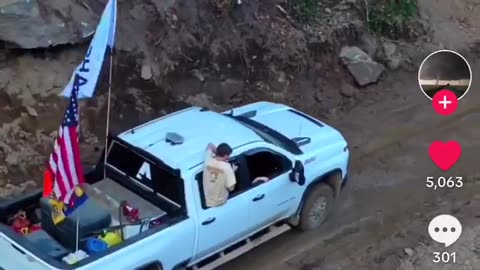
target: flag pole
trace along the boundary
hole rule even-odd
[[[76,253],[79,249],[79,215],[77,215],[76,224],[76,251],[75,251]]]
[[[110,54],[109,75],[109,81],[107,103],[107,114],[105,139],[105,143],[104,164],[104,180],[106,177],[106,167],[107,163],[108,145],[108,139],[110,120],[110,116],[111,96],[112,74],[113,62],[113,47],[110,47]]]

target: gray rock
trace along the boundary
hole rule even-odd
[[[6,189],[18,189],[18,187],[10,183],[7,183],[5,186]]]
[[[389,41],[385,41],[383,44],[383,48],[385,57],[385,61],[388,68],[392,70],[395,70],[399,68],[402,63],[403,62],[402,57],[398,50],[396,45],[393,42]]]
[[[0,2],[0,39],[9,43],[25,49],[29,49],[41,47],[43,48],[61,44],[78,43],[83,41],[94,33],[96,27],[98,22],[98,16],[87,8],[79,1],[37,0],[12,0]]]
[[[32,107],[26,107],[26,109],[29,115],[33,117],[38,117],[38,114],[36,110]]]
[[[285,72],[282,71],[278,73],[278,79],[277,79],[279,83],[284,83],[288,80],[286,80],[286,76]]]
[[[8,174],[9,171],[8,170],[7,166],[0,166],[0,175],[4,175]],[[0,185],[4,184],[2,183],[2,179],[0,177]]]
[[[19,154],[15,153],[10,153],[8,154],[7,154],[5,159],[5,163],[7,167],[13,167],[19,165],[20,161],[20,157]]]
[[[376,54],[379,48],[379,43],[377,38],[373,35],[368,32],[364,32],[360,37],[360,45],[361,49],[365,51],[369,56],[374,57]]]
[[[37,186],[37,185],[33,180],[29,180],[25,182],[20,185],[21,188],[32,188]]]
[[[200,82],[204,82],[205,81],[205,77],[198,69],[194,69],[196,70],[193,70],[193,76],[197,78]]]
[[[345,84],[342,85],[340,89],[340,94],[345,97],[353,97],[355,95],[356,89],[354,86],[345,83]]]
[[[151,66],[147,64],[143,64],[145,65],[142,65],[141,73],[141,77],[145,80],[150,80],[153,76]]]
[[[314,95],[314,99],[318,102],[322,102],[323,100],[323,93],[320,91],[316,91]]]
[[[359,48],[354,46],[352,47],[343,47],[340,54],[340,58],[344,64],[360,86],[364,86],[373,83],[377,82],[380,76],[386,68],[383,65],[374,61],[363,51]]]
[[[53,131],[49,134],[49,137],[54,138],[56,138],[58,134],[59,133],[55,130]]]
[[[405,254],[406,254],[411,257],[412,255],[413,257],[414,251],[410,248],[405,248],[404,250]]]

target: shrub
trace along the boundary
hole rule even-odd
[[[291,0],[289,4],[293,10],[294,15],[296,19],[303,23],[311,23],[315,22],[317,18],[320,14],[320,8],[319,10],[318,0]]]
[[[215,7],[216,9],[222,13],[229,13],[232,11],[235,6],[235,0],[211,0],[211,2]]]
[[[374,32],[392,39],[397,39],[404,35],[408,35],[409,30],[408,28],[408,24],[412,17],[416,16],[417,10],[417,0],[383,0],[371,7],[367,15],[367,20],[369,28]]]

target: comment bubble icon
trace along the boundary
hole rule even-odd
[[[458,219],[450,215],[440,215],[432,219],[428,227],[428,231],[431,238],[435,241],[439,243],[445,244],[445,248],[449,246],[456,242],[459,238],[462,232],[462,226]]]

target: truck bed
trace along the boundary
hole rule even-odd
[[[74,213],[78,211],[88,215],[95,215],[95,211],[107,212],[111,217],[111,221],[110,226],[120,225],[120,218],[123,225],[128,224],[122,228],[125,244],[134,242],[152,233],[139,235],[140,233],[148,231],[150,227],[137,224],[133,225],[128,225],[130,222],[124,217],[120,207],[121,201],[127,201],[130,206],[139,210],[139,215],[140,219],[157,220],[163,217],[169,220],[168,213],[110,178],[106,178],[91,184],[84,184],[83,188],[89,198],[87,199],[97,207],[88,207],[83,209],[81,205]],[[56,239],[52,238],[49,231],[42,227],[41,230],[24,235],[19,234],[13,231],[5,219],[0,220],[0,245],[13,256],[27,256],[28,254],[23,248],[31,249],[32,255],[41,259],[55,264],[60,263],[61,257],[73,251]],[[8,209],[14,210],[8,215],[12,216],[19,210],[8,207],[8,205],[21,207],[27,211],[27,215],[37,226],[41,225],[40,220],[33,217],[38,216],[35,211],[40,209],[39,202],[43,200],[40,194],[9,203],[4,206],[0,207],[2,215],[8,214]],[[35,269],[44,269],[38,261],[32,262],[26,259],[24,267],[36,267]],[[156,231],[170,225],[165,224],[153,229]],[[7,264],[0,264],[0,269],[3,267],[13,267],[13,265]],[[53,227],[55,228],[58,226],[61,231],[61,224]],[[72,237],[76,237],[73,233]]]
[[[114,225],[118,225],[119,206],[122,201],[126,200],[131,206],[139,209],[140,214],[140,218],[145,218],[160,217],[166,215],[166,212],[127,189],[117,183],[109,178],[106,178],[91,185],[85,185],[85,191],[89,197],[91,199],[95,200],[99,205],[108,210],[112,218]]]

